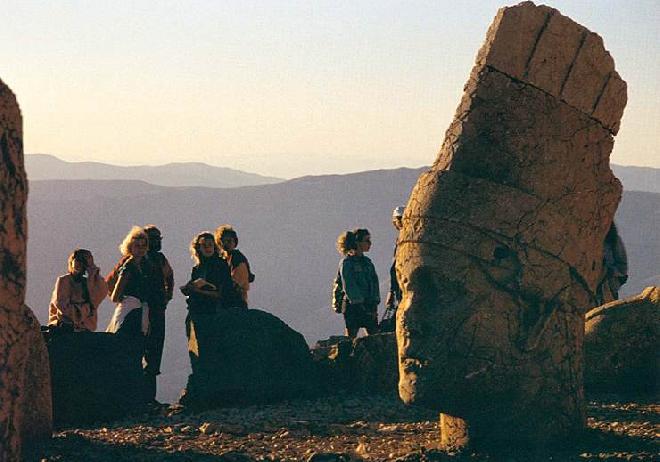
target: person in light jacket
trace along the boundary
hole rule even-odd
[[[333,289],[333,310],[344,315],[346,330],[346,335],[352,338],[356,338],[360,328],[365,328],[368,334],[373,334],[378,332],[377,308],[380,301],[378,278],[373,263],[364,253],[368,252],[371,247],[371,237],[369,231],[361,228],[343,233],[339,236],[337,243],[337,250],[344,256],[340,261],[338,270]]]
[[[98,306],[106,296],[108,291],[106,281],[99,275],[99,268],[95,265],[92,253],[85,249],[75,249],[68,258],[68,273],[57,278],[49,307],[49,319],[48,324],[77,332],[88,331],[96,331],[98,318]]]

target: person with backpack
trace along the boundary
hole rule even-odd
[[[364,254],[371,249],[371,237],[368,229],[357,229],[340,234],[337,243],[337,249],[343,257],[340,261],[333,288],[333,310],[344,315],[346,330],[346,335],[353,339],[357,337],[360,328],[365,328],[368,334],[379,333],[377,311],[380,300],[378,279],[373,262]]]
[[[385,311],[380,323],[380,328],[381,332],[394,332],[396,327],[396,314],[398,306],[402,298],[402,292],[397,280],[396,267],[396,253],[398,243],[395,243],[391,267],[389,272],[390,278],[390,289],[387,296],[385,304]],[[396,230],[399,231],[404,227],[402,221],[404,209],[405,210],[403,206],[398,206],[393,210],[392,217],[392,223]]]
[[[49,306],[49,326],[71,332],[96,331],[98,318],[98,307],[108,293],[107,285],[104,279],[99,275],[99,268],[95,265],[92,253],[85,249],[75,249],[68,258],[68,273],[57,278]]]
[[[248,309],[248,292],[250,288],[250,283],[254,281],[254,276],[251,272],[249,263],[246,257],[237,249],[238,243],[238,237],[236,231],[229,225],[220,225],[215,232],[215,241],[221,252],[221,256],[229,267],[232,281],[232,289],[225,295],[223,295],[223,305],[226,307],[236,307]]]

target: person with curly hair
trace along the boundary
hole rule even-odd
[[[140,358],[144,350],[144,340],[149,330],[149,302],[151,298],[153,268],[145,257],[148,249],[148,236],[141,227],[134,226],[124,239],[119,248],[122,255],[123,263],[118,272],[118,277],[110,296],[112,302],[116,303],[115,311],[106,331],[129,338],[140,345]]]
[[[340,261],[338,270],[333,289],[333,310],[344,315],[347,337],[356,338],[360,328],[365,328],[368,334],[379,333],[378,324],[377,309],[380,299],[378,278],[373,263],[365,254],[371,247],[371,235],[367,229],[360,228],[342,233],[339,237],[337,243],[337,249],[343,257]]]

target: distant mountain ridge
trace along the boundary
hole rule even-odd
[[[137,180],[161,186],[179,187],[200,186],[204,187],[225,188],[280,183],[283,179],[255,174],[229,168],[212,166],[201,162],[171,163],[155,166],[140,165],[136,166],[121,166],[95,162],[68,162],[48,154],[27,154],[24,159],[29,180]]]
[[[120,166],[97,162],[69,162],[48,154],[29,154],[25,156],[27,174],[30,180],[136,180],[159,186],[180,187],[202,187],[225,188],[271,184],[286,181],[280,178],[259,175],[229,168],[217,167],[200,162],[172,163],[155,166]],[[613,172],[622,182],[626,190],[646,191],[660,193],[660,168],[612,165]],[[318,178],[334,175],[319,175]],[[305,176],[295,179],[310,178]]]
[[[626,191],[642,191],[660,193],[660,168],[644,167],[630,166],[612,165],[612,169],[615,175],[622,183]]]

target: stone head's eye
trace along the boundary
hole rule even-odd
[[[494,251],[493,257],[496,259],[502,259],[507,257],[511,254],[511,250],[506,247],[496,247]]]

